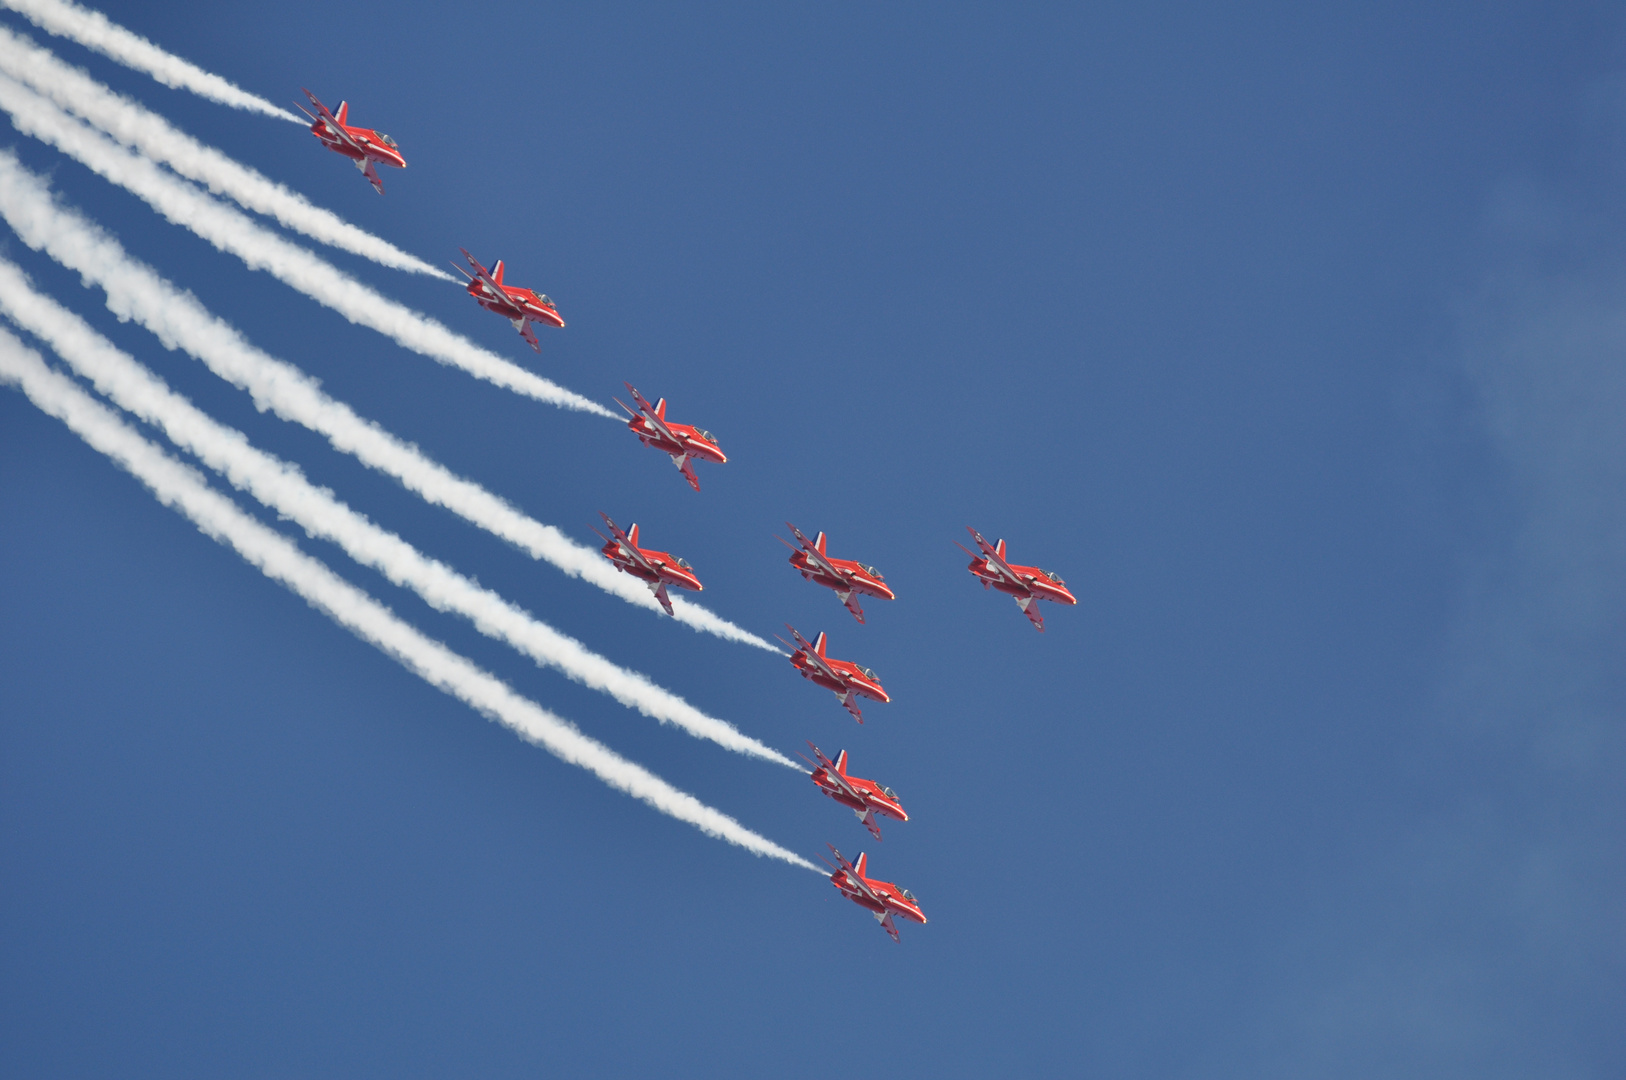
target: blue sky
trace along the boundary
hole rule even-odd
[[[484,345],[606,404],[625,378],[716,434],[731,458],[692,493],[666,462],[606,421],[535,404],[400,349],[164,222],[137,200],[5,125],[0,139],[141,257],[359,411],[585,543],[601,509],[696,565],[712,609],[764,635],[788,621],[878,672],[894,697],[858,726],[778,657],[689,632],[563,577],[346,459],[102,308],[101,297],[6,233],[2,252],[200,405],[381,523],[611,657],[787,753],[809,739],[898,790],[914,818],[878,844],[804,779],[676,733],[542,669],[301,534],[301,545],[418,626],[675,784],[808,857],[831,841],[916,893],[932,921],[893,942],[816,876],[745,855],[604,787],[432,689],[198,532],[13,390],[0,393],[0,1053],[7,1074],[70,1076],[814,1075],[845,1066],[894,1075],[1618,1077],[1624,1064],[1621,920],[1626,553],[1622,507],[1626,244],[1626,25],[1607,5],[1120,7],[510,10],[298,3],[277,8],[106,6],[111,18],[278,103],[306,87],[397,139],[409,162],[383,196],[294,125],[222,109],[53,38],[58,54],[322,205],[431,261],[468,249],[556,299],[569,326],[544,334],[541,358],[453,287],[328,254],[350,272]],[[955,543],[968,523],[1064,577],[1081,599],[1035,634],[1010,601],[977,588]],[[788,567],[773,534],[787,519],[882,570],[899,594],[860,625]]]

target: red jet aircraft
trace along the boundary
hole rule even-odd
[[[617,399],[617,403],[633,418],[627,426],[640,438],[642,443],[667,453],[695,490],[700,491],[700,485],[692,467],[691,458],[725,464],[728,460],[711,433],[694,426],[669,422],[666,418],[666,401],[663,397],[652,407],[630,383],[624,383],[634,398],[639,411],[635,412]]]
[[[467,290],[481,307],[507,318],[535,351],[540,352],[540,344],[530,325],[534,322],[561,329],[565,324],[550,297],[525,288],[507,286],[503,283],[504,263],[499,259],[489,271],[464,249],[459,248],[476,272],[472,275],[456,264],[451,264],[469,279]]]
[[[317,116],[297,105],[314,122],[310,130],[328,149],[350,158],[381,195],[384,189],[375,167],[375,162],[403,169],[407,164],[393,139],[372,129],[347,126],[348,103],[342,101],[335,116],[306,88],[305,93],[317,111]]]
[[[1002,538],[991,546],[975,529],[967,528],[981,551],[980,556],[961,545],[962,550],[974,557],[968,570],[980,579],[985,589],[991,587],[1012,596],[1023,612],[1041,633],[1044,629],[1043,620],[1037,609],[1036,601],[1040,599],[1073,605],[1078,602],[1060,577],[1037,567],[1010,564],[1005,561],[1006,543]]]
[[[621,571],[643,580],[669,615],[675,614],[667,590],[668,583],[689,591],[703,591],[703,586],[687,561],[664,552],[640,548],[638,544],[639,526],[635,523],[624,533],[608,515],[599,512],[612,535],[600,551]]]
[[[826,656],[826,634],[821,632],[811,645],[792,627],[787,624],[798,645],[790,659],[803,677],[833,692],[858,723],[863,724],[862,715],[856,704],[856,696],[860,695],[884,703],[890,700],[873,671],[850,662],[830,659]]]
[[[854,595],[865,595],[888,600],[896,599],[894,593],[884,582],[884,578],[874,567],[851,560],[831,559],[826,555],[827,537],[822,531],[812,542],[793,525],[787,522],[787,526],[801,545],[800,550],[779,538],[793,553],[789,560],[806,579],[833,590],[841,601],[861,624],[865,622],[864,614]]]
[[[811,779],[828,797],[852,810],[878,842],[883,839],[876,818],[876,813],[906,822],[908,818],[893,790],[866,779],[849,776],[847,772],[848,756],[844,749],[833,763],[816,746],[809,741],[809,745],[817,759],[817,765]]]
[[[894,914],[925,925],[927,920],[913,894],[908,889],[900,889],[896,884],[866,877],[867,855],[861,853],[855,864],[850,864],[833,845],[828,845],[839,865],[831,864],[835,871],[830,877],[831,883],[845,896],[868,910],[895,942],[901,940],[893,918]]]

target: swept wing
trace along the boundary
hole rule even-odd
[[[994,546],[989,544],[976,530],[968,526],[967,528],[988,564],[994,567],[1005,580],[1014,586],[1027,588],[1027,582],[1016,574]]]
[[[302,90],[320,115],[312,116],[313,120],[323,123],[334,137],[365,157],[366,151],[322,103],[309,90],[302,87]],[[312,115],[301,107],[301,111],[305,111],[307,116]],[[373,182],[377,183],[375,173]]]

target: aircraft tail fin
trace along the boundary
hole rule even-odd
[[[835,763],[836,771],[843,776],[847,775],[848,763],[848,752],[842,749],[839,753]]]
[[[1004,539],[1000,539],[996,542],[995,549],[997,556],[1002,559],[1006,558],[1006,543]]]
[[[827,637],[826,633],[821,631],[815,640],[814,645],[814,651],[821,657],[826,657],[826,647]]]
[[[861,877],[867,877],[866,871],[867,867],[867,853],[861,853],[857,860],[853,865],[855,872]]]
[[[821,531],[816,537],[814,545],[816,551],[822,556],[827,554],[827,538],[825,533]]]
[[[666,417],[666,399],[663,397],[658,400],[655,409],[655,413],[658,418],[664,421]]]
[[[496,261],[491,274],[493,280],[499,285],[503,284],[504,268],[504,261],[500,259]]]
[[[634,546],[637,546],[639,534],[639,527],[637,523],[633,523],[627,531],[628,542]]]
[[[347,101],[341,101],[334,115],[335,118],[340,125],[347,125],[348,105]]]

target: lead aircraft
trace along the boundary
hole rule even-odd
[[[310,132],[329,149],[350,159],[381,195],[385,191],[374,164],[403,168],[407,164],[393,139],[372,129],[347,126],[348,103],[342,101],[336,114],[332,113],[307,89],[302,89],[318,113],[314,114],[295,103],[313,122]]]
[[[908,817],[892,789],[880,785],[873,781],[848,775],[848,753],[842,749],[834,762],[824,756],[817,746],[809,741],[809,746],[818,762],[811,779],[829,798],[851,809],[878,842],[883,839],[876,818],[877,813],[901,821],[907,821]]]
[[[1023,612],[1040,632],[1044,631],[1043,617],[1038,613],[1036,601],[1040,599],[1073,605],[1078,602],[1060,577],[1041,568],[1008,563],[1006,559],[1006,542],[1001,538],[992,546],[975,530],[967,526],[981,552],[980,556],[961,545],[956,544],[974,558],[968,570],[980,579],[985,589],[992,588],[1012,596]]]
[[[910,890],[900,888],[894,883],[868,878],[865,874],[867,867],[867,854],[860,854],[855,864],[849,863],[834,846],[827,844],[838,863],[825,862],[836,871],[830,875],[830,882],[844,895],[860,906],[868,910],[895,942],[901,941],[893,916],[898,915],[925,925],[927,920]]]
[[[789,560],[802,574],[805,579],[833,590],[844,605],[862,625],[865,621],[864,613],[855,598],[858,594],[889,600],[896,599],[893,591],[885,584],[883,576],[873,567],[853,560],[828,558],[826,533],[820,532],[812,542],[793,525],[785,522],[800,544],[799,549],[777,536],[793,552]]]
[[[668,553],[638,547],[639,527],[635,522],[625,533],[605,513],[599,512],[611,534],[606,542],[600,552],[620,570],[644,581],[669,616],[675,614],[667,590],[668,583],[689,591],[702,591],[703,587],[689,563]]]
[[[476,272],[472,275],[454,262],[452,266],[470,280],[467,289],[481,307],[507,318],[533,350],[540,353],[540,344],[530,324],[537,323],[561,329],[565,324],[554,303],[549,297],[530,289],[504,285],[504,262],[499,259],[489,271],[465,249],[459,249]]]
[[[724,464],[728,460],[711,433],[694,426],[671,422],[666,419],[666,399],[662,398],[653,406],[629,383],[624,383],[639,407],[636,412],[615,398],[617,402],[632,418],[628,426],[640,439],[643,444],[667,453],[695,491],[700,491],[700,484],[690,462],[695,459]]]
[[[790,660],[803,677],[833,692],[858,723],[863,724],[862,715],[856,704],[856,697],[860,695],[884,703],[890,700],[873,671],[855,663],[827,658],[826,653],[827,634],[820,632],[814,643],[809,643],[792,627],[786,624],[798,644]],[[781,638],[783,645],[791,646]]]

